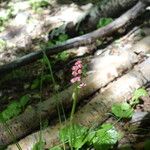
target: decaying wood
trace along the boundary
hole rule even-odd
[[[129,72],[117,80],[110,84],[105,88],[98,94],[88,103],[84,106],[78,111],[77,112],[74,117],[74,122],[75,122],[88,127],[91,127],[100,123],[107,117],[106,113],[110,112],[110,110],[111,106],[115,103],[122,102],[132,97],[131,96],[131,95],[135,89],[137,89],[149,82],[150,82],[150,71],[149,73],[150,67],[150,57],[140,64],[135,66],[134,69]],[[59,138],[58,140],[59,134],[59,129],[61,128],[60,124],[56,124],[56,125],[52,127],[48,127],[47,129],[43,130],[42,135],[43,139],[45,142],[45,148],[49,148],[59,143]],[[30,135],[23,139],[19,141],[19,143],[23,150],[27,150],[32,149],[33,145],[38,141],[39,133],[37,132],[31,135]],[[8,150],[13,150],[17,149],[15,144],[8,147]]]
[[[144,3],[140,2],[138,2],[134,7],[129,10],[124,14],[120,17],[105,27],[96,30],[92,32],[66,41],[66,42],[59,45],[57,45],[51,48],[47,48],[45,51],[47,55],[52,55],[70,48],[77,47],[93,43],[96,39],[104,37],[110,35],[119,29],[131,22],[131,21],[136,19],[140,14],[144,12],[146,6],[148,6]],[[2,75],[5,73],[22,66],[26,65],[35,61],[43,56],[43,52],[42,51],[38,51],[29,54],[22,57],[17,60],[5,65],[1,66],[0,69],[0,75]]]
[[[134,42],[134,37],[131,36],[131,39],[129,37],[127,38],[131,40],[131,45],[130,46],[123,49],[122,46],[116,45],[116,47],[114,42],[114,47],[109,46],[107,52],[106,50],[103,54],[92,59],[91,63],[88,65],[91,65],[91,70],[88,75],[84,80],[86,84],[85,88],[81,89],[79,96],[78,102],[82,99],[90,95],[99,89],[107,85],[107,84],[123,74],[126,70],[130,70],[133,66],[135,64],[142,59],[141,58],[141,57],[130,50],[129,47],[133,47],[132,46]],[[28,107],[23,114],[9,121],[8,122],[9,125],[12,131],[15,135],[17,139],[25,136],[33,131],[39,126],[40,121],[38,117],[39,115],[40,117],[40,111],[38,110],[41,110],[41,116],[43,119],[48,117],[49,118],[54,118],[55,115],[56,117],[57,111],[56,107],[57,107],[56,99],[58,99],[58,103],[62,102],[62,103],[65,109],[69,108],[72,102],[71,99],[73,89],[73,85],[67,89],[55,96],[54,96],[40,104],[41,103],[38,104],[34,107]],[[0,126],[0,146],[8,144],[12,142],[12,140],[9,134],[4,129],[2,123]],[[123,38],[118,41],[121,45],[125,45],[127,41]]]

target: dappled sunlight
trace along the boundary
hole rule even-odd
[[[133,133],[139,129],[144,141],[148,132],[144,132],[138,127],[142,122],[142,118],[136,122],[134,127],[131,121],[136,119],[133,115],[137,112],[139,112],[138,116],[145,114],[150,110],[150,34],[148,18],[149,13],[146,9],[148,2],[135,0],[101,0],[61,0],[9,0],[0,3],[0,103],[0,149],[4,147],[7,150],[42,150],[47,149],[51,150],[82,149],[92,149],[96,150],[103,149],[110,150],[114,149],[119,150],[120,146],[124,146],[126,143],[132,145],[136,142],[142,142],[138,140],[139,135],[135,133],[136,137],[132,137]],[[146,122],[142,128],[148,130],[149,126]],[[133,127],[135,129],[133,132],[129,129]]]

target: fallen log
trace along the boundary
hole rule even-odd
[[[8,63],[18,58],[18,52],[20,56],[35,51],[39,49],[39,41],[43,43],[47,42],[48,38],[48,33],[55,31],[58,27],[57,33],[55,32],[57,35],[61,32],[62,33],[67,33],[72,36],[77,36],[78,34],[76,30],[78,28],[83,31],[92,25],[88,25],[87,23],[90,18],[94,18],[88,23],[97,23],[97,19],[101,17],[113,17],[115,18],[119,16],[127,10],[134,6],[138,0],[109,0],[107,1],[103,0],[93,5],[90,3],[83,5],[74,3],[68,4],[61,2],[61,8],[58,4],[57,0],[49,1],[49,8],[43,10],[42,14],[36,16],[36,15],[31,9],[30,2],[26,1],[22,2],[15,2],[15,8],[19,8],[19,11],[12,19],[8,24],[5,31],[0,33],[0,38],[5,44],[1,47],[0,56],[0,65]],[[34,21],[31,24],[30,17],[32,17]],[[65,14],[74,14],[74,17],[67,15]],[[19,21],[21,17],[22,21]],[[81,23],[83,27],[79,25]],[[83,22],[87,25],[85,26]],[[43,18],[42,20],[41,22],[41,18]],[[11,2],[14,3],[14,1]]]
[[[100,38],[111,35],[113,33],[124,26],[130,23],[131,21],[136,19],[137,17],[138,16],[144,12],[145,8],[147,5],[146,3],[138,2],[134,7],[129,10],[124,14],[120,17],[108,25],[102,28],[96,30],[90,33],[68,40],[65,42],[59,45],[49,48],[46,49],[45,52],[47,55],[51,55],[56,54],[70,48],[77,47],[90,44],[97,40],[99,38]],[[4,65],[0,67],[0,76],[4,75],[4,74],[9,72],[19,67],[32,63],[43,56],[43,52],[41,49],[40,51],[34,52],[26,55],[8,64]]]
[[[98,94],[88,103],[84,106],[78,111],[77,112],[74,117],[74,122],[83,125],[87,127],[92,127],[93,125],[97,125],[100,123],[107,117],[106,113],[110,112],[111,107],[114,103],[123,102],[126,100],[131,98],[131,94],[135,91],[134,90],[139,88],[149,82],[150,82],[150,58],[149,58],[145,60],[145,61],[138,65],[134,67],[135,68],[117,80],[110,84],[105,88],[104,87],[103,91]],[[59,139],[59,130],[62,126],[60,124],[56,124],[56,125],[51,127],[51,126],[46,129],[42,131],[42,136],[43,140],[45,143],[45,148],[49,148],[54,146],[58,144],[60,144]],[[32,149],[33,145],[37,142],[38,142],[39,132],[35,132],[37,133],[32,134],[21,140],[19,142],[20,145],[23,150],[27,150]],[[16,150],[16,145],[15,144],[8,146],[7,150]],[[69,123],[69,119],[68,122],[66,123]]]
[[[89,64],[90,65],[92,70],[91,71],[90,70],[88,76],[83,80],[86,84],[85,88],[81,89],[79,96],[78,102],[79,102],[84,98],[90,95],[99,89],[107,85],[107,84],[123,74],[126,71],[131,69],[135,64],[139,62],[142,58],[130,50],[129,47],[123,49],[114,43],[114,45],[112,49],[110,45],[107,50],[102,55],[95,57],[97,58],[93,58]],[[72,86],[58,94],[43,102],[38,104],[34,107],[29,106],[25,111],[24,113],[13,119],[7,122],[10,128],[15,135],[17,139],[21,138],[34,131],[35,129],[39,127],[40,120],[39,120],[38,116],[42,115],[41,116],[42,119],[47,118],[54,118],[55,115],[56,117],[57,111],[57,105],[56,101],[58,96],[61,99],[58,99],[58,103],[62,103],[65,109],[70,108],[70,106],[72,102],[71,98],[74,86]],[[12,142],[13,142],[8,132],[4,129],[2,124],[0,124],[0,146],[6,145]],[[135,42],[134,37],[136,40],[136,35],[135,37],[131,35],[131,40],[129,36],[125,41],[125,38],[120,39],[118,42],[121,45],[126,44],[126,42],[130,39],[131,41],[130,46],[131,48],[134,42]]]

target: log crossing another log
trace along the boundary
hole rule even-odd
[[[68,40],[65,42],[59,45],[49,48],[46,49],[45,52],[47,55],[51,55],[56,54],[70,48],[77,47],[90,44],[97,40],[97,39],[108,36],[114,33],[114,32],[128,24],[134,20],[141,14],[143,13],[147,5],[146,3],[143,3],[139,1],[134,7],[129,10],[124,14],[114,21],[108,25],[102,28],[96,30],[90,33]],[[22,66],[32,63],[37,60],[43,56],[43,52],[41,49],[40,51],[34,52],[26,55],[8,64],[4,65],[0,67],[0,76],[3,76],[4,74],[9,72]]]

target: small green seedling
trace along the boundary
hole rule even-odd
[[[133,96],[130,102],[130,104],[131,106],[139,104],[140,100],[140,98],[144,96],[148,96],[148,92],[144,89],[146,88],[140,88],[136,90],[135,91],[133,94]]]
[[[134,111],[130,104],[129,104],[125,102],[123,103],[118,103],[113,105],[111,111],[112,109],[112,112],[116,117],[121,118],[131,118],[133,114]]]
[[[88,128],[85,127],[77,124],[71,124],[73,125],[68,125],[61,129],[60,132],[59,136],[60,136],[61,141],[65,143],[67,142],[71,145],[69,146],[76,148],[74,149],[79,149],[87,142],[87,138],[86,138],[88,134]]]
[[[98,129],[95,135],[95,136],[92,141],[95,149],[98,150],[109,150],[113,145],[117,143],[117,142],[121,137],[121,133],[120,135],[112,124],[105,123],[107,124],[103,124],[100,128],[101,129]]]

